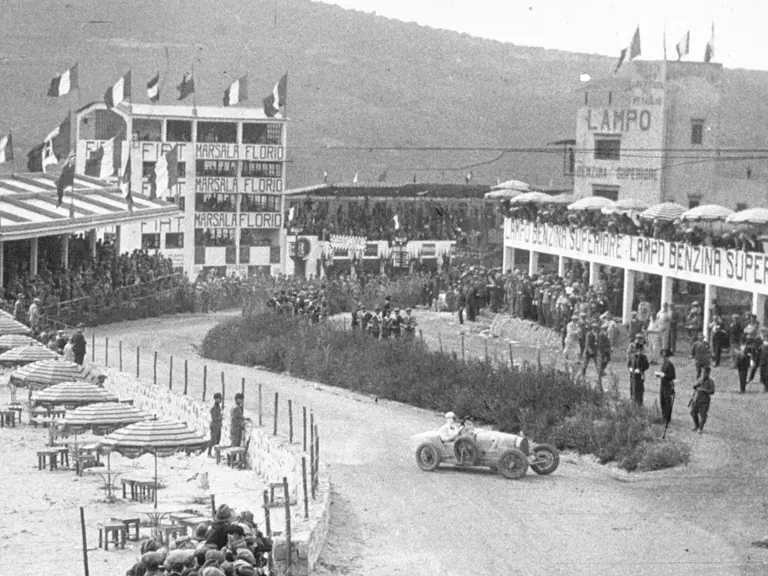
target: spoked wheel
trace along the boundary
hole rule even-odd
[[[416,451],[416,461],[421,470],[426,471],[433,471],[440,465],[440,458],[436,448],[432,444],[426,443],[419,446]]]
[[[559,453],[554,447],[547,444],[536,445],[533,451],[533,456],[536,460],[529,465],[537,474],[544,475],[550,474],[558,468],[559,464]]]
[[[499,471],[505,478],[512,479],[517,479],[521,478],[526,474],[528,467],[528,462],[526,456],[520,451],[516,449],[509,449],[502,453],[499,459],[498,466]]]

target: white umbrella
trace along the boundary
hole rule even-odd
[[[540,192],[525,192],[510,200],[510,205],[537,204],[545,203],[551,200],[553,196]]]
[[[615,202],[613,206],[609,206],[602,208],[603,214],[626,214],[636,212],[641,212],[647,209],[652,205],[649,202],[632,198],[627,198]]]
[[[753,208],[733,213],[726,218],[726,223],[737,224],[762,225],[768,224],[768,208]]]
[[[682,214],[686,212],[686,208],[678,204],[671,202],[664,202],[650,207],[639,214],[639,217],[645,219],[650,220],[673,221],[678,219]]]
[[[684,221],[725,221],[727,217],[733,215],[735,211],[722,206],[711,204],[701,205],[687,211],[680,215],[680,219]]]
[[[568,206],[568,210],[600,210],[607,207],[611,207],[614,205],[614,201],[604,197],[598,196],[589,196],[580,199]]]
[[[513,198],[523,193],[519,190],[507,189],[496,189],[492,191],[485,194],[484,197],[486,199],[502,199]]]
[[[525,183],[525,182],[512,179],[500,183],[496,185],[491,188],[493,190],[500,190],[504,189],[509,190],[516,190],[522,192],[527,192],[531,190],[529,184]]]

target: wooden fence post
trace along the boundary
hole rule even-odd
[[[154,352],[153,371],[153,382],[156,386],[157,382],[157,355],[158,357],[157,351]]]
[[[241,380],[241,393],[244,399],[245,393],[245,378],[244,376]]]
[[[216,504],[215,495],[213,494],[211,494],[211,504],[212,516],[215,517],[216,515]]]
[[[309,502],[307,480],[306,457],[302,456],[302,477],[303,485],[304,507],[304,518],[307,519],[309,518]]]
[[[274,414],[273,427],[273,435],[277,436],[278,428],[278,421],[279,399],[279,393],[275,392]]]
[[[203,382],[203,387],[202,400],[204,403],[206,399],[207,385],[207,365],[204,365]]]
[[[306,407],[304,406],[302,407],[303,421],[303,451],[306,452],[307,450],[307,414]]]
[[[440,352],[442,355],[443,351],[442,337],[440,332],[438,332],[439,344]]]
[[[188,359],[185,359],[184,366],[184,394],[187,395],[188,391]]]
[[[122,341],[120,340],[118,344],[119,356],[119,369],[121,373],[123,370],[123,356]]]
[[[136,348],[136,377],[139,378],[140,376],[140,348],[138,345]]]
[[[511,342],[508,346],[509,350],[509,354],[510,368],[514,368],[513,353],[512,345]]]
[[[420,327],[419,333],[420,331],[420,339],[423,343],[424,339],[423,334],[423,331]]]
[[[81,537],[82,541],[83,558],[84,566],[84,575],[89,576],[89,566],[88,559],[87,542],[85,522],[84,508],[80,506]]]
[[[225,375],[223,371],[221,373],[221,389],[222,398],[223,400],[226,396],[225,389]]]
[[[92,351],[92,362],[95,362],[96,355],[95,346],[95,333],[96,332],[92,333],[92,341],[91,345]]]
[[[319,484],[319,476],[320,454],[320,441],[319,430],[317,429],[317,425],[315,425],[315,460],[316,458],[315,467],[316,471],[315,482]]]
[[[488,340],[486,339],[484,340],[485,344],[485,362],[488,363],[489,361],[488,344]]]
[[[270,518],[269,495],[268,490],[264,490],[263,495],[265,522],[266,536],[271,539],[272,537],[271,523]],[[268,556],[268,566],[270,575],[273,571],[273,556],[271,551]]]
[[[462,332],[461,337],[462,359],[462,363],[466,363],[465,352],[465,336]]]
[[[170,356],[169,367],[169,390],[172,390],[173,386],[173,356]]]
[[[286,516],[285,523],[285,537],[287,552],[287,574],[292,575],[291,565],[292,567],[291,524],[290,501],[290,496],[288,482],[286,477],[283,477],[283,488],[285,504],[285,512]]]
[[[259,392],[258,405],[258,415],[259,427],[263,427],[263,411],[262,404],[263,396],[262,383],[259,383],[258,388]]]
[[[293,420],[292,401],[290,398],[288,401],[289,430],[289,444],[293,444]]]

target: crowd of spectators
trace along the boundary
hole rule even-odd
[[[322,240],[329,240],[330,236],[335,234],[365,237],[370,240],[390,240],[399,236],[405,236],[410,240],[461,240],[471,235],[481,234],[484,229],[500,226],[501,221],[490,205],[485,205],[475,214],[466,204],[462,207],[456,202],[371,202],[367,199],[361,203],[348,202],[346,211],[340,203],[335,212],[322,209],[320,205],[325,203],[304,202],[288,225],[293,228],[298,228],[300,234],[317,236]]]
[[[249,510],[238,514],[225,504],[219,506],[212,519],[198,525],[192,535],[175,540],[167,545],[153,539],[144,542],[141,548],[142,558],[125,572],[126,576],[153,576],[157,575],[174,576],[256,576],[268,573],[268,555],[272,548],[272,541],[260,532],[254,520],[254,516]]]
[[[699,245],[756,252],[764,252],[763,244],[755,234],[742,231],[728,231],[718,232],[712,227],[705,228],[689,223],[677,221],[640,219],[637,215],[623,214],[604,214],[598,210],[584,210],[574,211],[568,210],[567,206],[554,204],[511,206],[507,203],[502,203],[502,213],[507,216],[533,222],[546,223],[595,231],[602,231],[653,238],[667,241],[684,242],[694,245]]]

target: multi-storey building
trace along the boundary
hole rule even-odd
[[[202,272],[214,271],[220,274],[250,275],[263,272],[275,274],[284,272],[286,243],[283,223],[286,150],[286,119],[268,118],[260,108],[131,104],[123,103],[111,109],[101,102],[89,104],[76,112],[77,172],[84,173],[88,158],[104,143],[113,138],[120,147],[123,166],[130,156],[132,195],[150,197],[154,172],[159,157],[178,147],[178,183],[168,190],[157,190],[156,194],[179,205],[183,214],[170,218],[145,221],[123,229],[120,240],[123,251],[139,248],[158,250],[169,257],[193,279]]]

